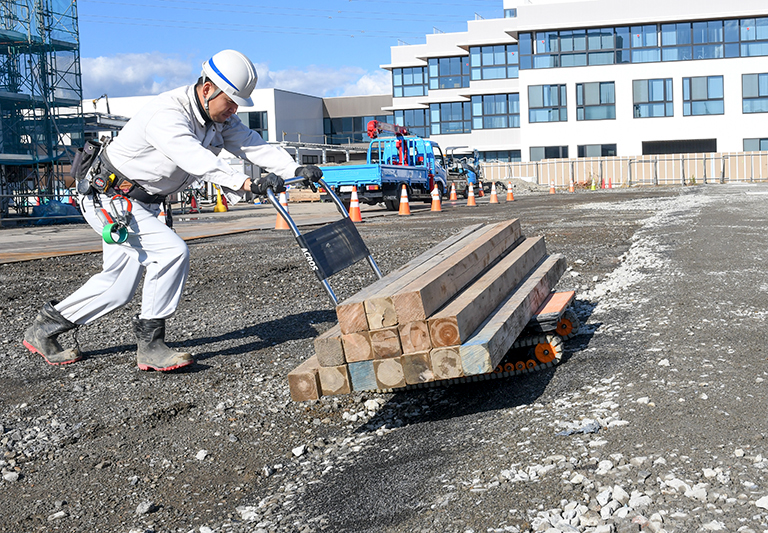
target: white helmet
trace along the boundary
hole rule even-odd
[[[251,61],[243,54],[234,50],[223,50],[202,64],[202,70],[203,81],[207,79],[214,83],[218,89],[208,100],[212,99],[220,92],[225,92],[238,106],[253,106],[250,96],[257,82],[257,72]]]

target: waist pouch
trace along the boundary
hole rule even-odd
[[[107,158],[106,153],[102,153],[99,157],[100,167],[91,180],[91,185],[97,192],[111,196],[117,194],[149,204],[163,204],[166,199],[166,195],[148,193],[142,186],[126,177],[116,170]]]

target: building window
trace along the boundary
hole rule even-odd
[[[665,117],[674,117],[672,79],[666,78],[664,79],[633,80],[633,102],[634,118]]]
[[[514,94],[482,95],[473,96],[471,101],[472,105],[472,129],[485,129],[520,128],[520,113],[519,94]]]
[[[530,147],[530,160],[533,162],[547,159],[568,158],[568,146],[551,146],[547,147]]]
[[[484,161],[517,162],[521,162],[521,150],[502,150],[500,151],[486,151],[480,152],[480,159]]]
[[[429,89],[441,89],[464,88],[469,87],[469,79],[470,69],[468,56],[455,57],[433,58],[429,59]]]
[[[579,145],[577,148],[579,158],[588,157],[609,157],[617,155],[616,144],[598,144],[594,145]]]
[[[319,163],[319,156],[317,155],[306,155],[302,154],[302,164],[306,165],[309,164],[313,164],[315,165]]]
[[[519,63],[518,44],[511,45],[501,45],[477,47],[470,47],[470,58],[471,80],[507,79],[518,78],[519,74]]]
[[[724,19],[677,23],[645,24],[627,27],[585,28],[519,34],[521,69],[562,67],[607,64],[636,63],[762,56],[768,56],[768,17],[741,19]]]
[[[566,85],[538,85],[528,87],[529,123],[550,122],[554,122],[567,121],[567,108]]]
[[[517,16],[517,9],[504,9],[504,18],[516,18]]]
[[[768,151],[768,138],[752,138],[750,139],[744,139],[743,143],[745,152],[752,151]]]
[[[591,82],[593,83],[576,84],[577,114],[577,120],[598,120],[615,119],[615,95],[614,82]]]
[[[429,111],[426,109],[408,109],[406,110],[396,110],[394,115],[395,119],[395,124],[406,127],[411,134],[424,138],[429,137]]]
[[[393,84],[393,97],[402,97],[423,96],[427,95],[427,88],[428,80],[426,67],[411,67],[409,68],[396,68],[392,70]]]
[[[724,114],[723,76],[700,77],[683,78],[683,116],[718,115]]]
[[[760,74],[746,74],[742,75],[743,113],[763,113],[768,112],[768,73],[762,73]]]
[[[242,122],[252,130],[256,131],[265,141],[269,141],[268,134],[268,130],[267,111],[253,111],[251,112],[244,112],[236,113]]]
[[[377,120],[380,122],[393,123],[393,116],[389,115],[380,115],[378,116],[348,117],[324,118],[324,127],[325,143],[330,144],[346,144],[367,142],[368,138],[367,131],[367,125],[372,120]]]
[[[430,111],[431,135],[465,133],[471,132],[471,106],[469,102],[455,102],[453,103],[448,103],[430,104]]]

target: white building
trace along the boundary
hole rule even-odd
[[[468,21],[466,32],[426,35],[426,44],[391,47],[391,63],[381,67],[393,72],[393,104],[385,109],[395,114],[395,121],[446,146],[464,145],[479,150],[484,160],[535,161],[543,158],[768,150],[768,77],[768,4],[763,0],[716,1],[712,0],[646,0],[526,1],[504,0],[504,18]]]

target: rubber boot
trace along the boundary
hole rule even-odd
[[[78,326],[65,318],[54,308],[55,302],[47,302],[38,313],[32,325],[25,331],[23,341],[24,346],[34,353],[40,353],[50,365],[61,365],[70,363],[80,360],[82,356],[79,348],[64,349],[57,340],[58,335],[76,328]]]
[[[165,319],[141,319],[136,315],[133,320],[137,343],[137,363],[140,370],[170,371],[193,364],[194,360],[190,353],[174,351],[164,343],[165,331]]]

